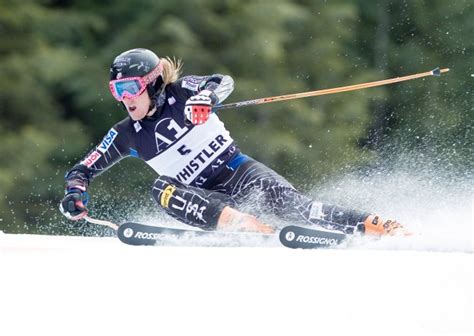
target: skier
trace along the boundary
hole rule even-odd
[[[123,158],[130,156],[142,159],[156,171],[159,176],[152,186],[152,196],[167,213],[182,222],[206,230],[227,230],[269,233],[274,232],[273,227],[263,223],[253,215],[242,211],[242,206],[248,202],[293,223],[314,224],[351,234],[357,232],[376,235],[393,234],[403,229],[398,222],[389,220],[385,221],[379,216],[370,213],[348,209],[315,201],[298,192],[287,180],[261,163],[242,153],[217,115],[212,112],[212,107],[223,102],[233,91],[233,80],[230,76],[217,74],[206,76],[185,76],[179,79],[182,63],[171,58],[160,58],[148,49],[132,49],[122,53],[115,58],[110,69],[110,90],[115,99],[120,102],[128,113],[127,117],[113,126],[98,145],[66,174],[65,196],[60,204],[60,211],[70,220],[79,220],[87,214],[88,188],[91,180]]]

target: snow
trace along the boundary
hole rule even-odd
[[[62,237],[0,234],[0,335],[7,335],[307,335],[473,335],[473,251],[431,252],[408,248],[418,240],[398,249],[394,248],[399,240],[378,241],[370,248],[359,246],[348,249],[318,250],[294,250],[278,247],[136,247],[124,245],[114,238]]]
[[[194,241],[180,241],[173,247],[134,247],[125,245],[112,237],[71,237],[0,234],[0,336],[36,335],[240,335],[473,335],[473,270],[474,260],[473,235],[474,183],[470,172],[440,171],[424,163],[417,165],[402,157],[408,168],[397,168],[370,175],[349,175],[320,184],[311,192],[314,199],[359,209],[370,209],[388,218],[397,219],[415,234],[409,237],[387,237],[380,239],[355,238],[346,246],[329,250],[291,250],[268,242],[250,241],[252,247],[236,242],[205,242],[215,247],[189,246]],[[169,218],[158,219],[147,211],[138,212],[132,205],[127,220],[159,225],[170,225]]]

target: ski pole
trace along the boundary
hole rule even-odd
[[[399,77],[377,81],[369,82],[347,86],[313,91],[277,96],[256,99],[220,105],[215,106],[213,110],[217,110],[242,107],[243,106],[256,105],[280,101],[296,99],[307,97],[318,96],[338,93],[352,91],[401,82],[429,76],[439,76],[443,73],[448,72],[449,68],[440,69],[438,68],[430,71]]]
[[[90,217],[86,215],[86,216],[82,217],[88,222],[94,224],[100,225],[107,226],[115,230],[117,230],[119,226],[119,225],[109,221],[103,220],[98,219]]]

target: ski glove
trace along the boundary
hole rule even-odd
[[[67,192],[60,204],[60,210],[67,218],[75,221],[81,219],[87,215],[87,210],[86,205],[89,198],[88,193],[79,189],[75,188],[67,191]]]
[[[203,90],[196,95],[191,97],[186,101],[184,110],[186,118],[194,125],[199,125],[204,123],[208,120],[210,115],[212,111],[213,102],[213,98],[217,98],[213,92],[209,90]]]

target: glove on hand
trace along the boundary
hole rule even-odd
[[[75,221],[83,218],[87,213],[86,205],[89,198],[88,193],[77,188],[68,190],[65,196],[60,204],[60,210],[67,218]]]
[[[197,95],[190,97],[186,102],[184,111],[187,119],[194,125],[199,125],[204,123],[208,120],[210,115],[212,111],[212,101],[211,96],[214,92],[207,90],[203,90]]]

